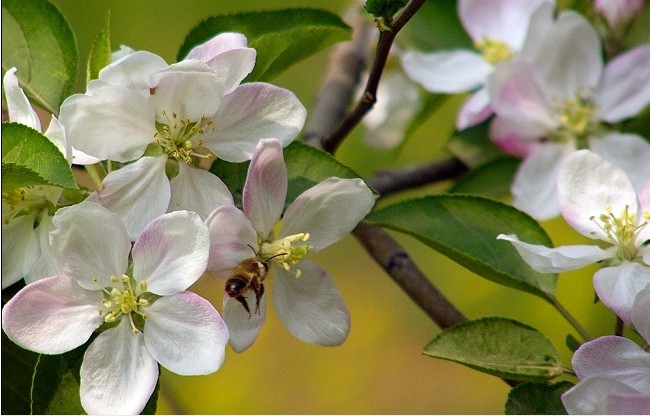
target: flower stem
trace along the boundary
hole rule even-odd
[[[549,299],[553,305],[558,311],[569,323],[582,337],[586,341],[593,339],[590,335],[584,328],[557,299],[553,297]]]
[[[86,170],[97,187],[100,188],[103,180],[107,175],[107,172],[102,163],[100,162],[90,165],[85,165]]]

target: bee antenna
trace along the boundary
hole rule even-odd
[[[264,260],[265,263],[273,259],[274,258],[281,256],[287,255],[287,253],[281,253],[277,254],[273,256],[268,258],[269,259]]]
[[[256,257],[257,255],[257,254],[254,248],[249,244],[246,245],[253,251],[253,252]]]

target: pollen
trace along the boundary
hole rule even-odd
[[[484,59],[488,62],[492,64],[508,61],[514,56],[514,51],[505,43],[499,40],[486,38],[484,37],[483,39],[475,42],[474,45],[476,49],[480,51]]]
[[[613,213],[611,207],[607,207],[607,212],[600,215],[597,218],[593,216],[590,219],[606,234],[607,240],[617,248],[617,259],[621,261],[635,261],[639,256],[639,246],[644,243],[636,240],[639,235],[641,230],[649,224],[649,217],[648,212],[644,212],[641,216],[642,221],[637,224],[637,214],[631,211],[627,204],[617,216]]]
[[[115,286],[107,288],[102,288],[104,295],[102,302],[103,309],[99,309],[100,315],[105,315],[103,320],[107,323],[112,323],[124,318],[128,319],[134,334],[140,333],[143,328],[143,324],[139,324],[134,320],[134,316],[138,316],[142,318],[139,322],[146,320],[147,314],[140,309],[149,306],[149,301],[142,296],[146,292],[147,288],[146,282],[142,281],[136,284],[133,278],[125,274],[119,277],[111,275],[110,280]],[[98,281],[98,277],[93,280]]]
[[[311,236],[307,233],[298,233],[270,242],[260,242],[260,257],[274,262],[279,265],[287,271],[292,272],[299,278],[301,274],[301,270],[293,267],[299,263],[314,246],[303,244],[296,244],[308,241]]]
[[[188,164],[195,165],[202,159],[212,159],[214,156],[206,149],[202,148],[203,142],[202,136],[215,130],[214,122],[202,115],[198,120],[182,119],[176,112],[169,113],[163,109],[156,123],[156,132],[154,135],[154,140],[170,158],[178,161],[182,161]]]
[[[551,136],[556,141],[562,143],[576,141],[584,141],[598,129],[598,122],[595,116],[597,108],[597,104],[581,92],[577,92],[574,100],[566,99],[558,101],[554,106],[552,117],[557,121],[557,127]]]

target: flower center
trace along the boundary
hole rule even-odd
[[[111,281],[116,286],[107,288],[101,288],[105,295],[102,304],[105,309],[99,309],[100,316],[105,314],[104,322],[109,323],[115,322],[127,315],[135,335],[143,330],[147,314],[139,309],[150,305],[149,301],[143,295],[147,289],[146,281],[142,281],[135,286],[135,280],[125,274],[120,277],[111,276]],[[100,281],[96,277],[95,282]]]
[[[596,132],[598,125],[598,121],[594,116],[597,104],[579,92],[576,95],[575,101],[566,99],[555,105],[553,117],[557,120],[558,126],[552,135],[555,141],[562,142],[566,142],[577,141],[583,144],[589,136]]]
[[[592,216],[590,220],[595,222],[600,229],[604,231],[608,239],[613,245],[617,247],[617,258],[621,261],[634,261],[639,257],[638,249],[644,242],[637,242],[637,237],[642,229],[649,224],[650,216],[650,212],[644,211],[642,215],[643,221],[637,225],[637,215],[629,212],[629,207],[627,204],[618,217],[612,212],[611,207],[606,207],[607,213],[602,214],[597,218]]]
[[[295,245],[293,244],[308,241],[310,237],[308,233],[299,233],[270,242],[266,241],[260,243],[259,257],[268,261],[272,261],[278,264],[288,271],[292,271],[292,265],[296,265],[313,247],[305,244]],[[297,278],[302,274],[300,269],[296,268],[294,272]]]
[[[26,186],[10,190],[12,191],[2,192],[3,208],[8,208],[7,212],[3,209],[2,213],[3,223],[7,225],[16,217],[30,212],[41,211],[50,207],[50,201],[47,197],[52,193],[50,187],[38,186]]]
[[[192,121],[188,119],[182,119],[175,113],[170,114],[163,109],[159,118],[156,122],[156,132],[154,135],[156,142],[170,158],[177,160],[181,160],[188,164],[198,164],[196,158],[203,159],[210,159],[214,156],[207,149],[202,148],[203,142],[202,135],[215,129],[213,122],[201,116],[198,121]]]
[[[475,41],[474,46],[482,55],[487,62],[494,64],[510,60],[514,55],[514,51],[505,43],[501,41],[484,37],[483,40]]]

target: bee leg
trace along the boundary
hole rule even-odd
[[[250,317],[251,313],[247,303],[246,298],[242,295],[240,295],[234,298],[241,303],[246,311],[249,313],[249,317]]]
[[[260,302],[261,298],[264,293],[264,285],[261,283],[260,282],[259,290],[256,294],[256,308],[255,313],[259,315],[260,313]]]

